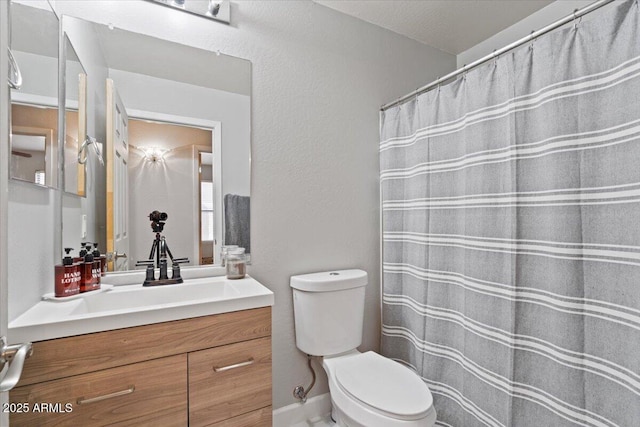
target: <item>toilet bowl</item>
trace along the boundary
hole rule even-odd
[[[364,305],[364,290],[367,283],[367,273],[361,270],[344,270],[293,276],[290,283],[293,290],[296,345],[306,354],[323,357],[323,367],[327,374],[332,405],[332,418],[340,427],[430,427],[435,424],[436,415],[431,394],[427,386],[418,375],[406,366],[370,351],[362,353],[356,350],[362,340]]]
[[[342,356],[325,358],[323,362],[323,366],[328,375],[332,407],[332,418],[339,426],[358,427],[428,427],[435,425],[436,415],[430,391],[418,375],[402,365],[373,352],[360,353],[355,351]]]

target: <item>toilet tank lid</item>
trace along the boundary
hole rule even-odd
[[[357,269],[350,269],[348,270],[341,270],[322,272],[300,275],[292,276],[290,280],[290,286],[295,289],[310,292],[325,292],[350,289],[365,286],[367,283],[367,272]]]

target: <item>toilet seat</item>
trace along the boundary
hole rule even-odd
[[[390,418],[401,420],[417,420],[425,418],[433,409],[433,401],[432,396],[428,388],[418,375],[403,365],[372,352],[367,352],[342,358],[334,361],[336,383],[344,393],[374,411]]]

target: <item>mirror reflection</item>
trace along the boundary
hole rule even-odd
[[[94,57],[87,71],[87,93],[104,93],[104,100],[87,101],[87,130],[95,129],[96,140],[104,145],[105,166],[93,175],[88,167],[86,204],[65,204],[63,246],[78,248],[80,242],[96,242],[102,252],[108,251],[110,271],[133,270],[137,261],[148,259],[156,236],[149,217],[154,210],[166,214],[161,233],[175,258],[189,258],[189,265],[220,264],[220,252],[222,244],[237,244],[250,250],[249,227],[251,65],[248,61],[139,34],[63,16],[63,26],[90,28],[92,33],[68,31],[71,43],[77,47],[74,37],[81,36],[85,45],[95,42],[91,47]],[[84,48],[77,51],[81,63],[86,65]],[[101,61],[96,60],[94,52],[101,52]],[[82,216],[94,209],[95,215]]]
[[[64,190],[69,193],[85,196],[85,165],[78,161],[78,154],[86,136],[86,71],[81,63],[75,50],[69,39],[67,34],[64,34],[65,94],[64,98],[65,125],[63,134],[64,146]]]
[[[132,198],[129,213],[132,220],[130,251],[135,260],[143,260],[148,257],[153,236],[150,232],[149,211],[150,206],[161,212],[174,212],[166,220],[167,234],[172,229],[176,230],[169,241],[173,254],[196,254],[200,264],[212,264],[214,256],[214,231],[213,214],[215,210],[213,205],[215,188],[213,184],[212,168],[213,158],[213,129],[199,128],[144,120],[130,119],[129,124],[130,149],[129,154],[129,188],[138,197]],[[201,230],[203,226],[207,229],[204,237]],[[177,211],[173,206],[183,206]],[[204,165],[201,161],[205,154]],[[203,213],[202,199],[205,204]]]
[[[21,89],[11,89],[11,154],[10,175],[12,179],[23,181],[43,186],[56,188],[58,184],[57,170],[58,166],[58,107],[58,19],[52,10],[35,8],[21,4],[11,3],[11,49],[22,73],[23,83]]]

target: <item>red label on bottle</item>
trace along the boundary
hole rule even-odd
[[[62,297],[74,295],[78,293],[82,276],[80,270],[75,266],[56,266],[55,285],[55,297]]]

